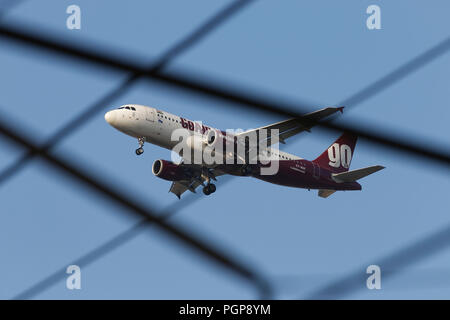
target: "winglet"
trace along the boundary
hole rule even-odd
[[[344,110],[345,106],[342,106],[337,108],[342,114],[343,112],[343,108]]]

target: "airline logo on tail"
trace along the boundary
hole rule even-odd
[[[350,165],[352,157],[352,151],[350,147],[346,144],[342,144],[334,143],[328,149],[329,166],[336,168],[338,168],[341,166],[348,169]]]
[[[317,158],[313,162],[317,164],[321,167],[329,170],[334,173],[338,173],[348,171],[351,163],[353,153],[356,145],[357,137],[350,134],[344,133],[335,141]]]

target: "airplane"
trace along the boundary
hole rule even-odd
[[[243,132],[231,134],[155,108],[136,104],[127,104],[106,113],[104,117],[107,123],[116,129],[138,140],[138,147],[135,152],[140,156],[144,151],[143,147],[146,142],[171,150],[181,141],[172,139],[175,130],[184,130],[187,136],[184,146],[191,150],[204,151],[208,148],[215,149],[212,154],[225,161],[207,162],[202,159],[197,163],[192,163],[192,155],[183,154],[183,150],[178,152],[182,159],[180,163],[159,159],[153,162],[152,171],[155,176],[173,182],[169,190],[179,198],[186,190],[195,193],[198,186],[202,186],[204,195],[210,195],[216,191],[216,185],[211,181],[217,181],[217,177],[228,174],[235,176],[250,176],[274,184],[291,187],[318,190],[318,196],[326,198],[337,191],[362,190],[361,185],[356,181],[385,168],[377,165],[349,171],[350,166],[357,140],[356,136],[344,133],[314,160],[310,161],[282,151],[272,146],[278,141],[284,144],[286,139],[305,131],[310,132],[313,124],[338,112],[343,113],[343,107],[329,107],[306,114],[298,119],[290,119]],[[243,145],[243,153],[229,152],[223,148],[219,148],[219,142],[230,145],[233,151],[238,147]],[[264,168],[269,168],[273,164],[277,164],[277,170],[271,174],[262,174]],[[248,136],[264,136],[255,143],[250,143]],[[256,149],[257,158],[253,153]]]

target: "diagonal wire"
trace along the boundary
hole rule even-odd
[[[376,92],[375,88],[382,90],[389,86],[387,85],[380,85],[383,83],[378,83],[373,86],[366,88],[365,93],[360,96],[356,95],[348,99],[350,105],[358,103],[365,100],[364,94],[367,98],[373,96]],[[391,77],[384,79],[392,82],[389,85],[394,82],[399,80],[408,74],[407,68],[399,71],[402,71],[396,74],[392,72]],[[429,56],[424,56],[422,61],[418,60],[417,68],[424,65],[426,63],[437,57],[439,55],[431,55]],[[448,49],[448,43],[444,43],[442,47],[442,52],[446,52]],[[414,67],[414,65],[410,65],[410,67]]]
[[[159,71],[163,68],[174,58],[186,50],[200,40],[209,33],[216,28],[228,18],[254,0],[244,0],[246,1],[237,0],[225,8],[214,15],[192,33],[166,52],[162,56],[158,61],[151,66],[147,72],[151,73]],[[113,91],[106,95],[59,130],[45,143],[42,149],[47,151],[70,133],[76,130],[82,124],[83,124],[99,110],[122,94],[143,74],[141,73],[134,73],[126,79],[126,81]],[[4,181],[22,168],[30,160],[37,154],[37,150],[31,150],[22,157],[9,168],[0,175],[0,182]],[[126,238],[118,237],[122,240]],[[105,248],[111,248],[109,245]],[[142,221],[139,225],[143,224]]]
[[[441,42],[409,61],[377,80],[358,92],[347,98],[338,104],[352,107],[365,101],[380,93],[394,84],[399,81],[415,72],[440,56],[444,55],[450,49],[450,37]]]
[[[390,254],[375,260],[371,264],[379,265],[381,269],[383,279],[389,278],[394,276],[403,270],[407,266],[425,259],[449,247],[450,245],[450,225],[431,234],[424,238],[406,246]],[[355,291],[365,288],[367,277],[365,273],[365,269],[369,264],[351,273],[316,290],[306,297],[309,299],[333,299],[345,297]]]
[[[46,150],[50,150],[76,130],[76,129],[80,127],[83,122],[89,120],[89,112],[95,113],[96,110],[100,110],[113,100],[119,97],[131,86],[134,81],[134,77],[131,76],[123,83],[113,91],[112,91],[81,112],[81,113],[55,132],[42,146],[42,149]],[[0,172],[0,185],[4,183],[18,173],[37,155],[34,151],[28,149],[25,153],[7,167]]]
[[[239,0],[234,2],[214,15],[192,33],[162,55],[160,59],[149,68],[149,72],[157,72],[164,68],[168,63],[197,42],[203,37],[216,28],[223,22],[239,10],[242,9],[252,1],[241,1]],[[44,145],[45,148],[49,149],[56,145],[60,140],[76,130],[79,126],[87,121],[97,112],[94,111],[99,111],[112,100],[116,99],[139,78],[139,74],[134,74],[128,77],[126,81],[106,95],[69,123],[55,133]],[[88,253],[76,260],[74,264],[86,266],[91,263],[129,241],[137,236],[146,224],[144,220]],[[64,268],[61,268],[43,280],[16,296],[15,299],[28,299],[43,291],[60,280],[65,276]],[[0,184],[18,172],[30,160],[37,154],[28,152],[0,174]],[[180,207],[180,202],[176,202],[165,211],[167,210],[174,214],[175,207]],[[183,198],[183,203],[193,198],[191,194],[189,198]],[[221,184],[223,185],[226,180],[222,179]]]
[[[76,259],[67,265],[76,265],[83,269],[99,259],[104,257],[109,253],[123,245],[127,242],[137,237],[142,229],[147,226],[146,221],[144,220],[135,224],[134,226],[111,239]],[[67,276],[66,271],[66,267],[62,267],[42,280],[18,294],[11,299],[14,300],[24,300],[31,299],[45,291],[62,280]]]
[[[450,226],[437,231],[423,239],[414,243],[378,260],[377,265],[381,266],[383,274],[383,279],[389,278],[399,273],[404,267],[420,261],[447,248],[450,244]],[[431,48],[415,58],[399,67],[393,71],[366,87],[362,90],[342,101],[340,105],[354,106],[363,102],[384,90],[396,82],[416,71],[431,61],[444,54],[448,51],[449,45],[449,39],[446,39]],[[362,267],[358,270],[351,273],[316,290],[307,297],[309,299],[334,299],[347,296],[353,292],[363,288],[368,275],[360,271],[366,269]]]
[[[147,230],[148,222],[144,219],[134,225],[130,228],[126,230],[74,260],[66,265],[77,265],[84,268],[99,260],[128,242],[134,239],[144,231]],[[21,300],[30,299],[42,293],[66,277],[66,267],[61,267],[50,275],[13,297],[14,300]],[[174,202],[161,211],[167,213],[162,215],[161,218],[165,220],[169,219],[181,209],[184,209],[199,199],[196,194],[188,194],[179,201]],[[232,178],[228,176],[221,179],[221,184],[222,186]]]
[[[163,56],[152,68],[151,72],[156,72],[165,67],[167,63],[168,63],[176,57],[185,51],[194,44],[195,44],[209,33],[210,33],[229,18],[249,5],[256,0],[235,0],[235,1],[214,15],[182,41],[181,41],[165,54]]]
[[[39,146],[13,128],[9,127],[5,120],[0,119],[0,134],[4,136],[16,144],[29,149],[36,153],[50,165],[60,173],[77,182],[91,189],[108,200],[125,209],[136,217],[143,218],[149,223],[153,223],[168,234],[180,242],[202,254],[218,265],[227,269],[254,285],[258,290],[262,297],[270,297],[272,293],[272,289],[265,279],[257,273],[212,245],[204,243],[199,237],[179,227],[176,227],[157,216],[152,209],[145,205],[141,204],[120,192],[100,178],[93,178],[92,174],[87,172],[67,159],[63,159],[52,155],[47,151],[39,148]]]
[[[5,0],[0,3],[0,20],[13,9],[21,4],[27,0]]]
[[[146,71],[151,74],[159,71],[166,67],[168,63],[197,43],[203,38],[217,28],[234,14],[241,10],[255,0],[236,0],[213,15],[192,32],[162,54]],[[95,102],[59,129],[43,144],[42,148],[46,150],[50,150],[67,137],[89,121],[115,99],[117,99],[125,93],[143,74],[139,72],[130,75],[120,84]],[[16,161],[3,170],[0,174],[0,184],[5,182],[19,172],[30,161],[37,155],[29,151],[24,154]]]
[[[239,10],[254,0],[236,1],[213,16],[183,40],[170,49],[155,63],[149,68],[149,72],[156,72],[166,66],[170,61],[193,45],[206,35]],[[59,130],[44,144],[44,149],[49,149],[58,143],[64,137],[76,130],[80,125],[84,123],[95,114],[95,111],[100,110],[111,101],[117,98],[122,94],[139,78],[139,74],[133,74],[126,79],[120,86],[106,95]],[[80,258],[80,264],[86,264],[97,259],[118,246],[133,238],[141,228],[146,225],[148,220],[143,220],[130,229],[84,256]],[[36,152],[32,151],[27,153],[16,162],[8,170],[3,172],[0,176],[0,182],[5,180],[24,167],[24,165],[36,155]],[[23,298],[30,297],[42,290],[54,280],[56,276],[52,275],[51,276],[19,295],[18,298]],[[9,10],[21,2],[21,0],[9,0],[6,4],[2,6],[2,12],[0,12],[0,18]],[[180,207],[180,201],[170,207]],[[170,217],[168,215],[164,218]]]
[[[126,243],[136,238],[147,225],[146,221],[142,220],[133,226],[85,254],[66,265],[77,265],[81,268],[84,268],[98,260],[104,257],[108,254],[122,246]],[[22,300],[34,298],[34,297],[48,289],[66,277],[65,271],[67,267],[62,267],[42,280],[12,298],[14,300]],[[162,218],[167,219],[167,216]]]
[[[338,124],[328,121],[315,121],[303,119],[301,110],[309,109],[306,105],[286,103],[260,94],[252,95],[237,89],[226,89],[224,83],[215,83],[211,78],[201,82],[200,77],[178,70],[174,70],[169,73],[149,73],[141,67],[131,62],[107,56],[81,48],[69,46],[52,39],[44,39],[27,31],[2,27],[0,25],[0,36],[25,44],[34,46],[106,67],[122,71],[130,71],[138,74],[142,73],[147,78],[182,89],[203,94],[207,96],[220,99],[238,104],[240,106],[229,105],[238,108],[245,108],[251,110],[260,110],[275,114],[279,114],[300,119],[309,125],[318,125],[329,130],[353,134],[366,139],[373,143],[388,147],[393,150],[404,152],[427,159],[448,167],[450,163],[450,153],[427,145],[421,146],[420,141],[411,141],[394,137],[398,134],[384,130],[371,130],[364,126],[358,126],[347,124]],[[450,38],[446,38],[442,43],[442,53],[450,50]]]

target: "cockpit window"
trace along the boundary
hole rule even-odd
[[[131,107],[131,110],[136,111],[135,107]]]
[[[130,110],[130,109],[131,108],[127,106],[127,107],[124,108]]]

